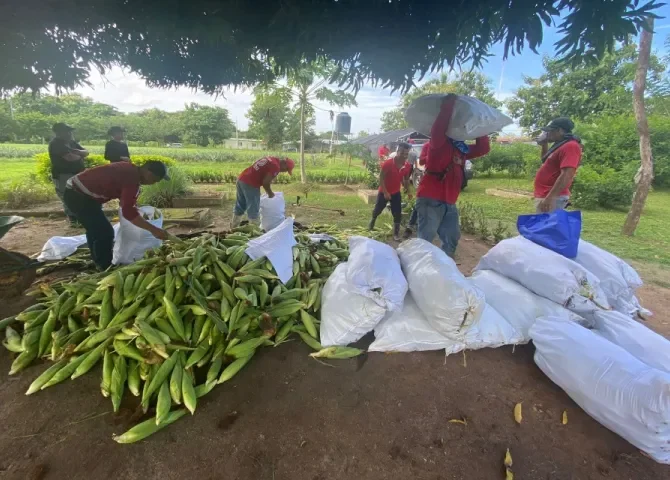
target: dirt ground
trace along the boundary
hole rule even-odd
[[[512,451],[515,479],[542,480],[610,479],[658,480],[670,478],[670,468],[653,462],[631,445],[590,418],[534,365],[532,345],[484,350],[446,357],[440,352],[404,354],[374,354],[325,366],[307,357],[308,348],[298,341],[262,350],[238,376],[200,400],[195,416],[183,419],[145,441],[132,445],[117,445],[110,437],[127,430],[136,404],[128,397],[120,415],[112,414],[110,401],[100,396],[100,367],[74,382],[68,382],[29,397],[24,396],[27,386],[47,365],[33,366],[15,377],[7,377],[12,356],[0,347],[0,479],[72,479],[87,478],[160,479],[327,480],[348,479],[487,480],[504,478],[502,462],[506,448]],[[2,247],[35,254],[50,235],[80,233],[68,228],[64,220],[34,220],[15,228],[2,241]],[[670,338],[670,327],[664,314],[670,306],[670,290],[654,284],[639,291],[643,304],[657,313],[649,325]],[[467,275],[489,246],[465,237],[459,247],[459,266]],[[514,423],[513,406],[523,401],[523,424]],[[26,300],[4,305],[2,317],[25,306]],[[216,215],[215,226],[225,226],[226,214]],[[562,411],[567,410],[569,423],[561,425]],[[466,419],[467,425],[448,422],[452,419]]]

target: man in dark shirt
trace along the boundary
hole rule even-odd
[[[63,201],[63,197],[67,182],[71,177],[81,172],[86,168],[83,159],[87,157],[89,153],[79,144],[73,140],[73,134],[74,128],[64,123],[55,123],[52,128],[55,138],[50,141],[48,148],[51,163],[52,177],[56,192],[63,203],[63,207],[66,214],[71,223],[76,223],[76,216],[71,210]]]
[[[123,161],[130,162],[130,156],[127,144],[122,141],[126,130],[119,126],[114,126],[109,129],[108,133],[112,138],[112,140],[108,141],[105,146],[104,158],[112,163]]]

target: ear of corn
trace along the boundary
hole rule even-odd
[[[154,419],[150,419],[137,425],[121,435],[113,437],[113,440],[119,443],[125,444],[137,442],[153,434],[178,420],[188,412],[184,409],[180,409],[168,413],[164,421],[157,425]]]

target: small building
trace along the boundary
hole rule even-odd
[[[266,149],[265,143],[261,140],[256,139],[236,138],[225,139],[223,144],[225,148],[235,149],[254,150],[262,150]]]
[[[406,142],[418,144],[424,143],[430,139],[428,136],[409,128],[405,129],[395,130],[355,139],[350,143],[363,145],[367,147],[375,157],[376,156],[378,148],[385,143],[393,152],[399,142]]]

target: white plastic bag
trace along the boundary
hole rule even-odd
[[[530,341],[529,329],[535,322],[537,318],[545,316],[559,317],[568,321],[573,321],[589,327],[593,326],[593,321],[590,322],[560,305],[552,301],[537,295],[518,283],[491,270],[478,270],[468,279],[485,294],[486,302],[497,310],[523,337],[523,343]]]
[[[119,212],[119,229],[114,243],[112,263],[116,265],[131,263],[142,258],[146,251],[160,246],[162,242],[149,232],[134,225],[129,221],[123,217],[121,209]],[[155,212],[159,212],[159,218],[147,221],[155,227],[162,228],[163,222],[163,216],[161,211],[151,206],[142,206],[137,208],[141,214],[146,214],[152,219]]]
[[[388,310],[394,311],[402,309],[404,299],[408,289],[408,284],[403,274],[398,256],[394,248],[387,244],[361,236],[353,236],[349,238],[350,253],[347,264],[347,280],[357,293],[373,299]]]
[[[642,286],[643,282],[635,269],[618,257],[584,240],[580,240],[577,255],[574,261],[593,273],[600,281],[600,285],[613,308],[626,314],[634,316],[640,313],[644,315],[651,315],[649,311],[642,308],[635,296],[635,290]]]
[[[670,341],[629,316],[615,311],[597,311],[592,315],[595,325],[595,331],[606,339],[624,349],[632,355],[651,367],[670,373]]]
[[[609,309],[609,304],[596,276],[580,265],[569,259],[520,236],[500,241],[481,259],[474,270],[492,270],[519,283],[539,295],[562,305],[576,313],[592,312],[599,308]]]
[[[455,140],[471,140],[500,131],[504,127],[513,123],[512,119],[502,113],[498,110],[472,97],[458,95],[455,103],[453,112],[446,135]],[[445,94],[430,94],[415,99],[405,112],[405,118],[410,127],[426,135],[430,135],[432,126],[440,111]]]
[[[531,336],[536,349],[535,362],[543,372],[593,418],[651,456],[658,462],[670,464],[670,374],[650,367],[623,349],[595,333],[574,323],[548,318],[539,318],[531,329]]]
[[[273,230],[262,235],[248,242],[248,247],[244,252],[253,260],[266,256],[275,269],[280,280],[284,283],[288,282],[293,275],[293,246],[297,243],[294,236],[293,229],[293,218],[289,217]]]
[[[382,305],[378,305],[373,299],[358,294],[353,286],[348,282],[346,272],[348,263],[340,263],[325,283],[322,293],[321,320],[320,329],[320,341],[323,346],[344,345],[355,342],[373,329],[385,315],[386,310]]]
[[[87,243],[86,234],[68,237],[60,236],[56,236],[49,238],[42,248],[37,260],[41,262],[61,260],[75,253],[77,249]],[[118,235],[119,225],[118,223],[113,226],[115,237]]]
[[[522,335],[513,328],[494,308],[489,305],[484,306],[480,321],[469,329],[462,340],[451,339],[442,335],[432,327],[412,297],[411,293],[406,296],[402,311],[389,313],[375,328],[375,340],[369,347],[368,351],[393,352],[402,352],[444,350],[447,355],[459,352],[466,349],[496,348],[503,345],[516,344],[522,342]]]
[[[431,326],[443,335],[453,340],[463,340],[467,330],[479,320],[485,304],[484,294],[470,283],[461,273],[452,259],[436,246],[422,239],[412,239],[400,244],[398,251],[403,271],[408,282],[410,292]]]
[[[268,232],[275,228],[283,222],[285,218],[285,204],[284,197],[282,192],[276,192],[273,198],[269,198],[265,193],[260,200],[260,220],[262,229]]]

